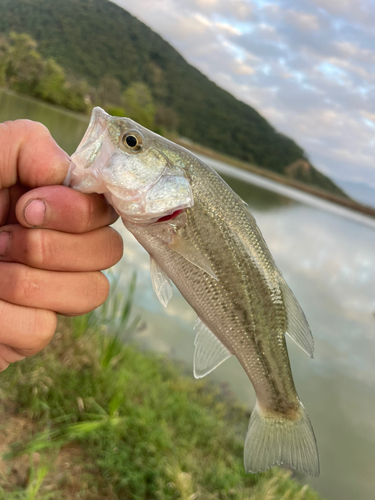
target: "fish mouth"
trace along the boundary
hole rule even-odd
[[[179,209],[169,214],[164,216],[156,220],[155,223],[159,223],[168,221],[174,219],[183,212],[186,211],[183,209]]]
[[[109,119],[111,118],[109,114],[99,107],[95,107],[92,111],[89,124],[85,133],[76,151],[76,153],[86,148],[91,144],[95,142],[103,133],[107,129]]]

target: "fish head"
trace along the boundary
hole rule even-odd
[[[102,193],[124,220],[137,224],[150,224],[192,206],[194,202],[191,187],[181,162],[173,162],[173,155],[165,154],[169,141],[143,127],[130,119],[111,116],[97,106],[93,111],[88,128],[72,159],[68,175],[64,183],[84,193]]]

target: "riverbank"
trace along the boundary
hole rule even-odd
[[[224,155],[194,143],[184,138],[173,138],[175,142],[197,154],[209,157],[220,162],[239,168],[246,171],[263,177],[284,185],[289,186],[312,195],[367,215],[375,218],[375,208],[364,205],[357,202],[349,197],[345,198],[299,181],[291,177],[287,177],[249,163],[244,162],[235,158]]]
[[[242,462],[243,444],[249,416],[247,411],[217,386],[194,380],[184,375],[181,369],[163,357],[142,351],[107,332],[108,311],[100,317],[96,313],[73,319],[60,319],[56,334],[50,345],[41,354],[9,367],[1,376],[0,422],[2,438],[0,446],[0,499],[62,499],[205,500],[318,500],[322,498],[310,488],[292,479],[290,471],[275,468],[263,474],[245,475]]]

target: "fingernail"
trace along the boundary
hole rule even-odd
[[[0,232],[0,256],[4,256],[7,252],[9,244],[10,238],[10,234],[11,233],[3,231],[5,232]]]
[[[46,210],[46,206],[43,200],[33,199],[26,206],[24,210],[24,217],[27,223],[32,226],[39,226],[43,224],[45,219]]]

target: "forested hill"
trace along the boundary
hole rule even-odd
[[[309,163],[303,150],[291,139],[277,132],[256,110],[235,98],[212,82],[198,70],[187,63],[174,48],[144,24],[118,6],[106,0],[0,0],[0,33],[7,34],[11,31],[30,34],[38,43],[38,50],[44,58],[53,57],[64,69],[68,75],[83,78],[92,86],[98,88],[105,77],[111,77],[119,82],[122,90],[135,82],[144,82],[150,90],[154,101],[159,108],[165,109],[176,118],[174,122],[179,134],[207,147],[301,181],[317,186],[339,195],[343,195],[342,191],[329,179],[317,170]]]

